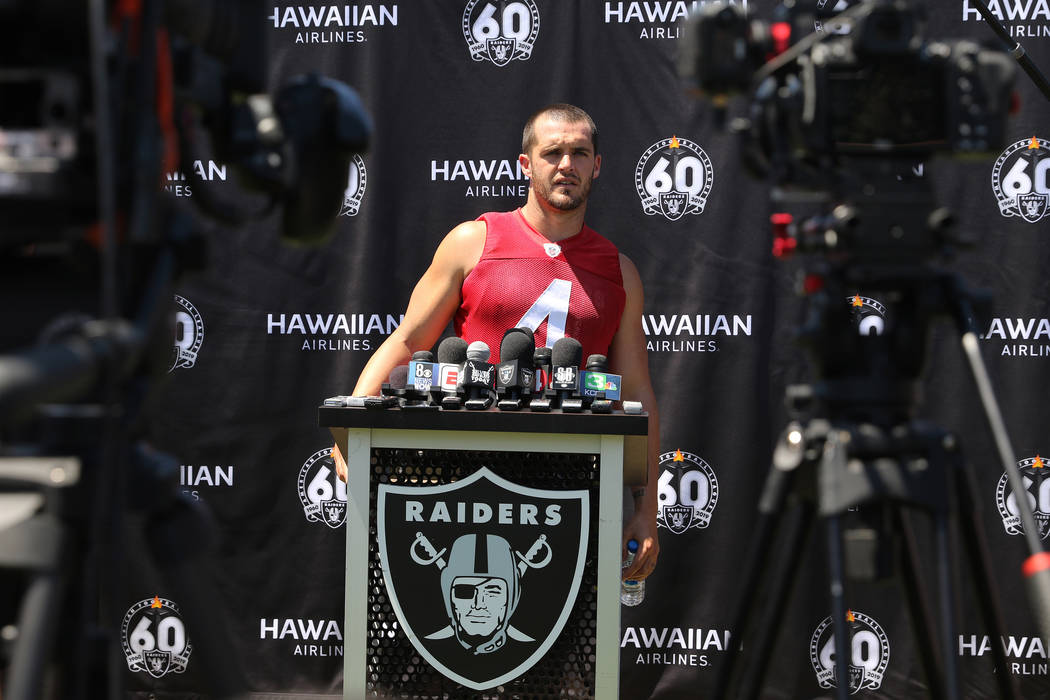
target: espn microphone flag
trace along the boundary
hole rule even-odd
[[[438,369],[438,379],[433,391],[436,399],[440,397],[440,402],[443,409],[450,410],[456,410],[462,406],[461,387],[464,366],[467,360],[467,343],[463,339],[453,336],[443,338],[437,349]]]
[[[439,344],[437,349],[438,371],[437,384],[444,393],[456,393],[462,380],[462,369],[467,359],[467,351],[468,345],[465,340],[454,336],[450,336],[443,339]]]

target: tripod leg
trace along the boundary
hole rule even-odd
[[[1009,671],[1008,661],[1001,640],[1006,637],[1005,626],[993,575],[989,565],[990,557],[983,529],[980,524],[974,493],[973,473],[964,466],[954,477],[961,516],[959,520],[963,544],[971,570],[975,591],[986,631],[992,638],[992,650],[996,670],[995,674],[1001,697],[1007,700],[1013,700],[1020,697],[1015,680]]]
[[[956,638],[955,619],[955,592],[953,583],[949,525],[946,514],[940,513],[935,516],[935,532],[938,564],[937,569],[938,584],[940,592],[940,614],[942,650],[945,668],[946,696],[952,700],[956,700],[961,697],[957,663],[954,647]]]
[[[946,692],[943,682],[943,674],[941,661],[933,633],[936,623],[931,614],[930,602],[923,587],[920,571],[918,550],[908,514],[900,509],[895,509],[903,547],[899,559],[900,568],[915,637],[929,688],[931,697],[944,698]]]
[[[52,572],[36,574],[24,596],[18,624],[20,635],[19,641],[14,650],[5,696],[10,700],[31,700],[42,697],[49,657],[56,639],[58,618],[61,606],[62,584],[60,574]]]
[[[754,612],[755,595],[781,519],[786,495],[791,489],[797,469],[793,468],[786,470],[775,464],[766,480],[759,506],[759,516],[756,522],[741,578],[741,585],[732,616],[731,630],[741,638],[731,641],[716,679],[713,697],[717,700],[726,697],[739,653],[740,644]]]
[[[769,578],[767,589],[770,595],[763,608],[761,617],[752,642],[749,646],[749,654],[756,668],[745,667],[739,692],[734,698],[755,699],[759,697],[765,675],[769,665],[762,660],[772,658],[772,652],[780,627],[780,622],[793,590],[804,547],[811,534],[815,511],[811,504],[802,504],[798,509],[798,516],[791,525],[789,532],[783,539],[786,546],[782,550],[786,555],[775,573]]]
[[[832,625],[834,633],[836,690],[837,700],[848,700],[849,692],[849,670],[850,646],[846,615],[847,611],[845,601],[845,579],[841,524],[838,516],[833,515],[827,518],[827,538],[829,562],[831,607],[832,611]]]

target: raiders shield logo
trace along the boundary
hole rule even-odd
[[[506,366],[500,366],[498,369],[500,382],[505,385],[509,384],[513,379],[516,367],[512,365],[508,365]]]
[[[418,653],[443,675],[471,689],[485,690],[523,675],[544,656],[561,632],[575,604],[586,558],[590,494],[585,490],[563,491],[536,489],[511,483],[484,467],[468,477],[451,484],[423,487],[379,484],[377,502],[377,534],[385,584],[396,616]]]
[[[664,506],[662,515],[669,530],[675,534],[681,534],[690,528],[693,518],[694,508],[690,506],[678,504],[673,506]]]
[[[1048,199],[1048,195],[1033,192],[1017,196],[1018,208],[1023,219],[1032,223],[1039,221],[1047,211]]]
[[[866,669],[863,667],[857,666],[851,663],[849,666],[849,679],[848,686],[850,694],[855,694],[864,686],[866,678]]]
[[[515,44],[515,40],[502,37],[487,40],[486,44],[489,58],[498,66],[506,65],[512,58],[514,54]]]
[[[662,213],[670,220],[676,220],[684,214],[686,207],[686,194],[678,192],[672,191],[670,192],[662,193],[659,198],[660,206]]]
[[[333,529],[340,527],[345,521],[347,506],[346,501],[334,500],[326,500],[321,502],[321,510],[323,517],[323,521]]]
[[[150,675],[156,678],[160,678],[166,674],[170,668],[171,656],[170,652],[154,650],[143,652],[143,656],[145,663],[145,668]]]

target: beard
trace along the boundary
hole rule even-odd
[[[549,182],[545,183],[538,183],[534,181],[533,188],[539,198],[554,208],[563,211],[571,211],[577,209],[587,201],[592,183],[591,179],[581,180],[577,183],[577,189],[573,194],[557,191],[560,186]]]

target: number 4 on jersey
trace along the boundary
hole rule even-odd
[[[546,318],[548,320],[546,342],[546,347],[552,347],[554,343],[565,335],[572,285],[571,281],[554,279],[540,295],[517,323],[516,327],[527,327],[535,331]]]

